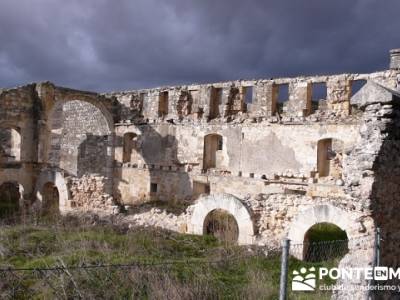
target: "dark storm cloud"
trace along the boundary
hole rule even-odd
[[[399,0],[334,0],[258,0],[130,0],[35,0],[1,0],[0,5],[0,86],[12,86],[34,81],[50,80],[58,84],[77,88],[104,91],[196,82],[209,82],[242,78],[263,78],[294,75],[348,72],[368,72],[388,68],[388,49],[399,47],[400,5]]]

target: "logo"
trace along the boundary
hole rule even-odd
[[[385,267],[375,267],[373,270],[373,275],[375,280],[381,281],[388,280],[389,274],[389,268]]]
[[[315,267],[305,268],[307,267],[302,267],[298,270],[293,270],[292,291],[315,291],[317,288],[317,277],[320,283],[318,289],[323,291],[330,290],[352,289],[363,290],[387,290],[400,292],[400,285],[395,285],[385,284],[386,280],[400,279],[400,268],[395,268],[380,266],[375,267],[358,267],[342,268],[332,267],[334,268],[319,267],[317,271]],[[324,283],[324,278],[328,278],[332,280],[338,280],[338,282],[331,284]],[[359,280],[365,280],[369,282],[367,285],[353,284],[361,281]]]
[[[301,271],[294,270],[293,273],[294,276],[292,280],[292,290],[295,291],[314,291],[316,287],[316,276],[315,271],[316,271],[315,267],[311,267],[307,270],[304,266],[299,270]]]

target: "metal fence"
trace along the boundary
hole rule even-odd
[[[217,260],[203,259],[159,261],[139,261],[126,264],[110,264],[86,265],[79,262],[73,266],[67,266],[60,257],[56,265],[38,268],[0,268],[0,299],[90,299],[139,298],[172,299],[191,299],[200,298],[208,299],[215,298],[215,290],[207,287],[216,286],[206,269],[214,267],[235,267],[237,262],[250,258],[252,254],[242,256],[230,256]],[[362,245],[371,241],[371,237],[361,237],[347,240],[342,240],[315,242],[292,243],[288,240],[284,240],[282,247],[280,282],[280,300],[288,299],[290,292],[288,288],[294,273],[301,266],[322,265],[330,267],[337,267],[339,263],[343,265],[365,267],[367,263],[367,258],[362,256],[353,258],[350,262],[342,259],[355,245]],[[378,229],[375,237],[374,248],[374,266],[380,266],[380,237]],[[39,265],[46,265],[45,261]]]
[[[45,268],[6,268],[0,269],[0,299],[135,299],[139,298],[164,299],[178,299],[213,298],[215,289],[207,288],[212,286],[212,278],[205,276],[207,269],[216,266],[232,265],[237,261],[245,259],[247,257],[226,257],[228,258],[212,261],[187,260],[183,261],[144,262],[137,262],[128,264],[92,265],[67,266],[60,260],[56,266]],[[182,282],[182,278],[191,278],[186,282]]]
[[[280,283],[280,300],[288,299],[289,289],[289,283],[293,278],[293,273],[298,274],[297,268],[301,266],[309,267],[316,266],[316,268],[322,267],[332,268],[341,267],[339,268],[354,267],[360,268],[369,267],[375,267],[380,265],[380,232],[378,228],[373,241],[370,236],[362,236],[346,240],[339,240],[312,242],[293,243],[289,240],[285,239],[282,244],[281,272]],[[366,255],[352,255],[346,258],[346,254],[350,253],[351,249],[358,249],[372,242],[374,248],[373,251],[374,256],[372,266],[370,265],[371,259]],[[368,284],[375,284],[371,280]],[[368,246],[364,248],[368,249]]]

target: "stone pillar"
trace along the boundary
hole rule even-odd
[[[351,86],[351,81],[347,80],[346,76],[335,76],[335,77],[327,81],[327,99],[328,109],[345,115],[349,115],[350,111]]]
[[[394,49],[390,50],[390,69],[399,70],[400,70],[400,48],[398,49]]]
[[[301,117],[309,115],[311,111],[311,84],[307,82],[290,82],[289,85],[289,101],[287,104],[287,111],[288,115],[297,117]]]
[[[274,97],[273,90],[275,90],[277,95],[277,88],[274,89],[273,82],[267,83],[259,83],[254,86],[255,100],[252,106],[252,113],[256,116],[271,116],[275,115],[276,109],[276,97]]]
[[[390,52],[390,69],[395,70],[397,70],[396,81],[396,88],[399,92],[400,90],[400,48],[398,49],[392,49]]]

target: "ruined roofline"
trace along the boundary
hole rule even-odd
[[[311,83],[323,82],[333,77],[347,77],[351,80],[370,79],[370,77],[375,75],[379,76],[392,70],[388,69],[386,70],[377,71],[369,73],[345,73],[325,75],[304,75],[289,77],[266,78],[252,79],[240,79],[215,82],[201,83],[195,83],[180,85],[161,86],[150,88],[126,90],[121,91],[101,92],[86,90],[82,90],[58,85],[49,80],[47,80],[36,82],[30,82],[26,84],[23,84],[12,87],[0,88],[0,92],[15,90],[32,86],[50,85],[57,89],[69,92],[77,92],[91,95],[112,96],[116,94],[126,94],[144,92],[160,91],[178,89],[187,89],[212,86],[217,87],[228,87],[232,85],[240,85],[244,86],[249,85],[254,85],[258,83],[271,83],[282,84],[299,81],[307,81]]]
[[[0,88],[0,94],[4,92],[8,92],[21,89],[33,87],[36,88],[42,86],[50,86],[60,91],[68,92],[70,93],[74,93],[85,94],[89,96],[96,96],[101,95],[100,93],[92,91],[82,90],[57,85],[54,83],[50,81],[46,80],[47,81],[33,82],[32,82],[25,84],[14,86],[15,87]]]
[[[377,83],[373,81],[367,81],[363,89],[353,97],[350,101],[352,105],[356,105],[362,109],[369,105],[373,104],[382,103],[387,103],[391,102],[396,99],[396,100],[400,99],[400,92],[387,87],[381,84]]]
[[[212,86],[217,87],[226,87],[233,84],[237,85],[246,86],[254,85],[258,83],[270,83],[283,84],[298,81],[307,81],[311,83],[315,83],[327,81],[328,78],[337,77],[348,77],[349,80],[367,80],[374,79],[370,77],[381,76],[386,73],[400,73],[400,48],[396,49],[391,49],[389,52],[390,58],[389,69],[367,73],[346,73],[323,75],[304,75],[289,77],[282,77],[266,79],[243,79],[223,81],[212,83],[213,82],[205,83],[197,83],[169,86],[162,86],[150,88],[119,91],[113,91],[100,94],[107,96],[136,93],[158,91],[164,91],[176,89],[193,89]]]
[[[398,49],[392,49],[389,51],[390,55],[390,60],[389,69],[367,73],[347,73],[324,75],[303,75],[291,77],[283,77],[264,79],[241,79],[228,81],[224,81],[212,83],[196,83],[171,86],[161,86],[152,88],[117,91],[105,92],[85,91],[64,87],[58,86],[49,81],[34,82],[9,88],[0,88],[0,93],[30,86],[49,85],[68,92],[78,92],[87,94],[92,96],[97,95],[108,97],[111,97],[115,95],[149,92],[165,91],[177,89],[197,89],[201,87],[228,87],[234,85],[243,87],[266,83],[283,84],[302,82],[314,83],[325,82],[332,78],[339,78],[347,80],[370,80],[375,78],[373,77],[381,77],[387,74],[400,74],[400,48]]]
[[[376,85],[390,93],[398,97],[400,97],[400,92],[392,89],[388,87],[387,87],[375,82],[372,82],[372,84]]]
[[[8,87],[0,88],[0,94],[4,92],[7,92],[15,90],[23,89],[26,88],[33,87],[38,83],[32,82],[30,82],[30,83],[18,85],[13,87]]]
[[[81,90],[73,88],[56,85],[56,84],[50,81],[42,81],[34,84],[38,87],[43,86],[50,86],[62,92],[73,93],[77,93],[90,96],[96,96],[100,95],[100,93],[93,91]]]
[[[268,79],[242,79],[204,83],[196,83],[180,85],[162,86],[144,89],[135,89],[131,90],[115,91],[100,93],[101,95],[108,96],[120,95],[136,93],[159,92],[180,89],[185,89],[189,90],[193,89],[197,89],[201,87],[229,87],[233,85],[238,86],[252,86],[261,83],[261,84],[266,83],[285,84],[306,81],[310,83],[316,83],[328,81],[331,78],[345,78],[349,80],[370,80],[376,77],[382,76],[388,73],[399,73],[399,71],[388,69],[384,70],[368,73],[345,73],[325,75],[304,75],[289,77],[280,77],[274,78],[272,77]]]

